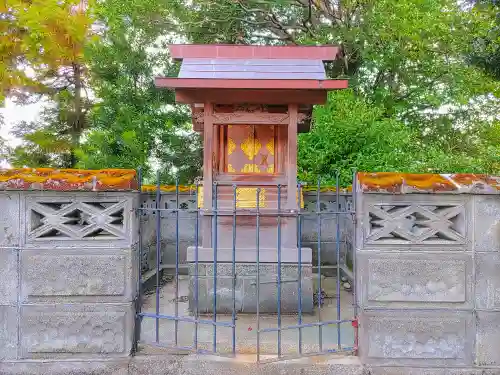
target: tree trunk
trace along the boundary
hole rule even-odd
[[[73,70],[75,86],[74,107],[74,119],[72,124],[71,133],[72,141],[70,153],[70,167],[75,167],[77,160],[75,153],[75,151],[78,147],[81,133],[82,133],[82,114],[83,110],[82,105],[82,98],[81,94],[82,88],[82,73],[81,66],[77,63],[72,63]]]

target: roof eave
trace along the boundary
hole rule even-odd
[[[339,79],[331,80],[322,80],[288,79],[284,80],[272,79],[217,79],[195,78],[169,78],[159,77],[155,79],[155,85],[160,88],[180,89],[185,88],[212,89],[251,89],[274,90],[329,90],[344,89],[348,88],[348,80]]]

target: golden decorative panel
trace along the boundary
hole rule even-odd
[[[233,139],[232,138],[228,138],[227,149],[227,154],[230,155],[233,153],[236,148],[236,145]]]
[[[198,186],[198,208],[203,208],[204,203],[203,194],[203,186],[201,185],[202,186]]]
[[[236,193],[236,208],[257,208],[257,188],[237,188]],[[259,208],[267,208],[268,206],[266,199],[266,189],[261,188],[259,195]],[[203,196],[203,187],[201,184],[198,188],[198,209],[203,208],[204,201]],[[304,199],[303,192],[301,189],[301,197],[300,204],[301,208],[304,208]],[[297,203],[298,201],[298,191],[297,193]]]
[[[274,138],[271,138],[266,145],[266,149],[268,150],[269,154],[273,156],[275,155],[274,150]]]
[[[275,158],[275,127],[270,125],[237,125],[235,126],[228,126],[225,141],[225,172],[230,173],[261,174],[272,173],[276,173]]]
[[[258,165],[254,164],[245,164],[243,168],[241,170],[242,173],[259,173],[260,171]]]
[[[238,188],[236,191],[236,208],[257,208],[257,188]],[[267,207],[265,194],[266,190],[264,189],[260,189],[258,200],[259,204],[259,208],[263,208]]]
[[[252,130],[246,139],[245,139],[241,145],[241,149],[248,158],[249,160],[253,160],[258,153],[262,146],[260,142],[255,136],[253,131]]]

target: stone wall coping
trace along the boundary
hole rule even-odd
[[[71,169],[35,168],[24,168],[20,169],[0,169],[0,190],[43,191],[137,191],[139,185],[136,171],[131,169],[111,169],[93,170]],[[359,172],[358,177],[359,191],[367,193],[407,194],[412,193],[485,194],[500,194],[500,176],[495,176],[483,174],[422,174],[387,172]],[[178,185],[179,193],[194,194],[197,185]],[[176,193],[176,185],[161,185],[159,190],[163,193]],[[142,191],[148,193],[156,193],[157,185],[142,185]],[[304,185],[303,189],[304,193],[313,193],[317,192],[317,187],[312,185]],[[325,193],[335,193],[335,186],[322,186],[320,192]],[[349,187],[340,189],[343,194],[351,192],[353,188]]]
[[[459,173],[457,174],[420,174],[388,172],[378,172],[374,173],[364,172],[360,172],[358,175],[359,190],[364,193],[406,194],[413,193],[436,193],[459,194],[500,194],[500,176],[495,176],[484,174]]]
[[[39,168],[20,168],[16,169],[0,169],[0,191],[10,191],[14,190],[27,191],[137,191],[139,185],[136,171],[132,169],[107,169],[95,170],[73,169]],[[179,193],[186,194],[186,193],[195,195],[196,185],[178,185]],[[176,185],[161,185],[160,188],[161,193],[176,193]],[[157,185],[142,185],[142,192],[149,193],[156,193]],[[322,186],[320,192],[325,193],[331,193],[336,191],[335,186]],[[302,188],[304,193],[312,193],[317,191],[317,187],[304,185]],[[340,192],[344,194],[351,191],[351,187],[346,188],[342,188]]]
[[[138,182],[135,170],[127,169],[112,169],[94,170],[72,169],[34,168],[24,168],[20,169],[0,169],[0,191],[4,190],[39,191],[137,191],[138,187]]]

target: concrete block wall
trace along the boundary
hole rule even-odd
[[[36,359],[66,360],[75,358],[92,360],[113,357],[126,357],[130,354],[133,342],[138,267],[137,228],[138,221],[134,211],[138,204],[139,194],[134,192],[42,191],[0,191],[0,361],[12,362]]]
[[[446,373],[450,368],[469,369],[475,374],[490,369],[500,372],[500,240],[500,187],[477,176],[465,185],[455,176],[428,175],[429,186],[425,186],[425,176],[404,175],[382,176],[363,174],[359,178],[359,187],[356,235],[356,284],[359,313],[359,353],[361,362],[374,369],[373,373],[388,373],[386,368],[399,367],[397,373],[427,373],[422,369],[433,368],[436,374]]]
[[[156,217],[154,211],[149,211],[141,216],[142,223],[143,253],[142,268],[144,272],[154,269],[156,265]],[[336,215],[321,215],[321,256],[322,264],[335,265],[337,260],[336,252],[337,222]],[[176,242],[176,217],[174,213],[165,213],[161,215],[161,227],[160,231],[162,264],[175,264]],[[196,222],[196,212],[180,212],[178,229],[179,243],[179,259],[181,264],[186,264],[187,248],[195,245]],[[352,258],[354,224],[350,214],[339,214],[339,224],[341,263],[351,264]],[[302,217],[302,247],[313,248],[313,265],[317,265],[318,243],[318,222],[316,214]],[[320,194],[320,203],[321,211],[336,211],[336,194],[331,192],[325,192]],[[179,207],[183,209],[196,210],[196,197],[194,193],[182,192],[179,195]],[[304,192],[304,212],[316,212],[317,192]],[[176,193],[162,192],[160,207],[172,209],[176,207]],[[142,193],[142,207],[150,209],[155,208],[156,202],[156,197],[154,193]],[[351,210],[352,200],[352,195],[341,193],[340,198],[341,211]],[[199,223],[199,244],[201,247],[201,233],[202,219]],[[183,272],[187,273],[187,269]]]

